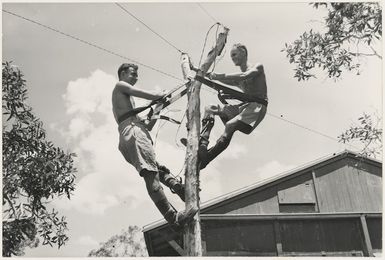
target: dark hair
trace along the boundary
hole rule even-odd
[[[121,72],[124,71],[128,70],[129,68],[133,68],[134,70],[138,70],[138,66],[136,64],[128,63],[124,63],[119,67],[118,72],[118,78],[120,79]]]
[[[248,53],[247,49],[245,45],[240,43],[237,43],[232,46],[235,48],[240,49],[244,51],[247,57]]]

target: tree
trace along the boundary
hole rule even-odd
[[[58,244],[59,249],[68,239],[65,233],[67,226],[64,216],[60,217],[55,209],[50,210],[46,208],[53,198],[65,195],[69,198],[73,190],[76,170],[73,166],[74,153],[66,153],[61,149],[54,146],[52,142],[46,140],[46,132],[43,128],[43,123],[33,113],[31,107],[26,104],[27,90],[21,71],[6,61],[2,66],[2,111],[3,115],[2,138],[3,159],[2,163],[3,175],[3,256],[22,255],[25,246],[37,246],[41,237],[44,244]]]
[[[91,257],[144,257],[148,256],[144,240],[143,234],[138,226],[129,226],[127,230],[118,235],[111,237],[107,242],[103,243],[99,249],[92,250],[88,256]]]
[[[363,145],[360,154],[365,157],[373,157],[382,156],[382,129],[380,125],[381,119],[380,117],[375,115],[370,115],[365,113],[358,119],[359,123],[353,125],[339,136],[338,138],[340,142],[347,143],[357,142]]]
[[[375,56],[381,59],[383,58],[376,50],[376,41],[382,39],[382,12],[380,3],[376,2],[355,2],[351,3],[312,3],[313,7],[318,8],[322,6],[326,8],[328,12],[325,22],[326,32],[322,33],[311,31],[305,32],[296,40],[291,44],[285,44],[285,48],[281,51],[285,52],[289,62],[295,65],[295,73],[294,77],[299,80],[307,80],[312,77],[316,77],[313,73],[314,69],[319,68],[327,72],[329,78],[337,79],[341,74],[343,70],[351,71],[356,70],[359,74],[360,58],[367,56]],[[363,48],[364,52],[359,49]]]

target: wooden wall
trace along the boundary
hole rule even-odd
[[[382,212],[382,186],[381,169],[361,162],[364,167],[357,168],[355,161],[348,159],[349,160],[340,161],[326,167],[314,171],[316,178],[315,184],[319,203],[320,212]]]
[[[232,255],[243,256],[284,255],[288,256],[295,255],[371,255],[375,252],[382,252],[382,168],[381,164],[366,160],[358,160],[351,155],[347,155],[330,161],[323,162],[231,198],[226,199],[211,206],[202,209],[201,212],[205,255]],[[146,243],[150,246],[149,251],[151,256],[171,256],[180,255],[178,247],[174,246],[171,242],[183,245],[183,237],[179,234],[170,231],[168,226],[164,225],[146,233]],[[242,216],[252,218],[247,220],[237,218]],[[347,218],[339,219],[342,213]],[[312,214],[302,214],[305,218],[300,217],[302,213],[314,213]],[[335,219],[327,219],[329,214]]]
[[[338,213],[336,214],[324,214],[298,215],[294,217],[290,214],[267,217],[260,216],[220,215],[202,215],[202,240],[204,244],[204,255],[209,256],[329,256],[373,256],[373,252],[382,252],[381,214],[373,213],[364,215],[357,213]]]
[[[382,169],[378,167],[365,162],[350,158],[345,158],[318,168],[311,169],[306,172],[294,174],[276,182],[255,189],[249,192],[202,210],[203,214],[265,214],[288,213],[321,212],[319,213],[346,212],[382,212]]]

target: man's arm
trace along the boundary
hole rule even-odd
[[[120,92],[128,95],[146,99],[151,100],[155,100],[161,98],[166,94],[157,92],[147,91],[136,88],[129,84],[123,81],[119,81],[116,85],[116,87]],[[154,126],[156,122],[156,120],[152,120],[145,124],[146,129],[147,128],[150,132]],[[159,103],[157,106],[160,105]]]
[[[228,84],[224,81],[231,81],[237,83],[233,85],[235,85],[239,83],[241,81],[245,80],[249,78],[255,77],[263,73],[264,69],[262,64],[257,64],[256,66],[244,72],[235,73],[227,74],[217,74],[213,73],[210,75],[212,80],[217,80],[226,84]]]
[[[123,81],[119,81],[116,85],[117,89],[122,93],[133,96],[150,100],[154,100],[160,98],[164,96],[164,93],[155,92],[151,91],[147,91],[133,87],[133,86]]]
[[[215,79],[216,80],[220,81],[220,82],[228,85],[237,86],[239,81],[234,80],[230,79],[226,79],[224,78],[222,79]],[[215,74],[217,76],[222,74]],[[211,79],[214,79],[213,77],[211,75]]]

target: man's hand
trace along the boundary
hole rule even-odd
[[[154,115],[156,115],[160,113],[161,109],[161,107],[164,105],[162,104],[164,103],[160,102],[156,104],[154,108]]]
[[[207,74],[208,78],[212,80],[216,80],[225,79],[225,74],[217,74],[213,72]]]
[[[160,99],[164,97],[167,93],[167,91],[165,90],[160,90],[162,91],[157,91],[155,95],[158,97],[155,99]]]

